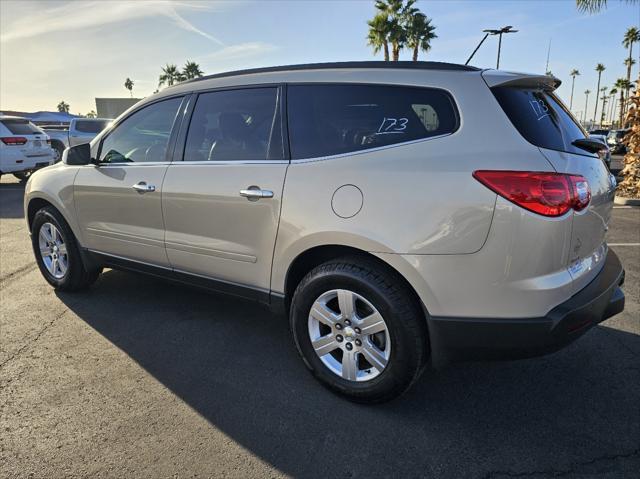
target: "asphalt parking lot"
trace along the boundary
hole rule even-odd
[[[449,477],[454,478],[637,477],[640,464],[640,208],[615,208],[608,239],[626,267],[626,310],[597,327],[567,349],[547,357],[513,362],[475,362],[455,364],[440,372],[427,372],[409,393],[392,403],[373,407],[351,404],[324,390],[306,371],[293,348],[286,321],[253,303],[214,295],[131,273],[107,271],[90,291],[78,294],[56,294],[41,277],[32,256],[22,210],[23,187],[6,175],[0,185],[0,477],[292,477]]]

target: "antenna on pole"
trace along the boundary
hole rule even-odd
[[[472,53],[465,63],[466,66],[471,60],[480,47],[489,35],[499,35],[498,53],[497,58],[496,68],[499,69],[502,39],[502,35],[508,33],[514,33],[519,30],[513,30],[511,26],[506,26],[499,29],[486,29],[482,31],[486,34]]]
[[[551,37],[549,40],[548,46],[547,57],[546,62],[545,73],[549,74],[549,63],[550,57],[551,41]]]

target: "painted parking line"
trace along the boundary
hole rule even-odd
[[[640,246],[640,243],[608,243],[608,246]]]
[[[613,209],[630,209],[634,208],[634,206],[628,205],[622,205],[620,206],[613,206]]]

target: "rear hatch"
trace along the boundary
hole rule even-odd
[[[3,144],[13,148],[19,148],[22,154],[27,158],[34,159],[43,158],[44,161],[51,157],[52,152],[45,133],[26,119],[12,118],[9,119],[5,118],[0,121],[9,131],[10,135],[3,135],[1,140]]]
[[[615,181],[599,154],[591,152],[583,140],[587,139],[588,135],[553,91],[559,85],[560,81],[550,76],[512,75],[501,72],[485,72],[484,76],[495,97],[516,128],[525,139],[537,147],[558,173],[580,175],[586,179],[590,187],[591,201],[587,208],[579,212],[573,211],[571,243],[567,265],[573,277],[576,291],[585,286],[598,272],[606,253],[605,236],[610,219],[615,191]]]

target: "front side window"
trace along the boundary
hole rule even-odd
[[[152,104],[139,110],[128,117],[113,130],[103,141],[100,153],[100,162],[105,163],[152,162],[166,161],[167,148],[170,135],[182,98],[173,98]]]
[[[437,89],[395,86],[359,85],[295,85],[289,87],[287,92],[288,118],[292,158],[301,159],[327,156],[373,148],[452,133],[457,129],[458,117],[452,100],[448,93]]]
[[[278,110],[278,89],[268,87],[219,91],[204,93],[198,97],[190,123],[186,141],[184,161],[231,161],[278,160],[283,158],[282,139]]]

